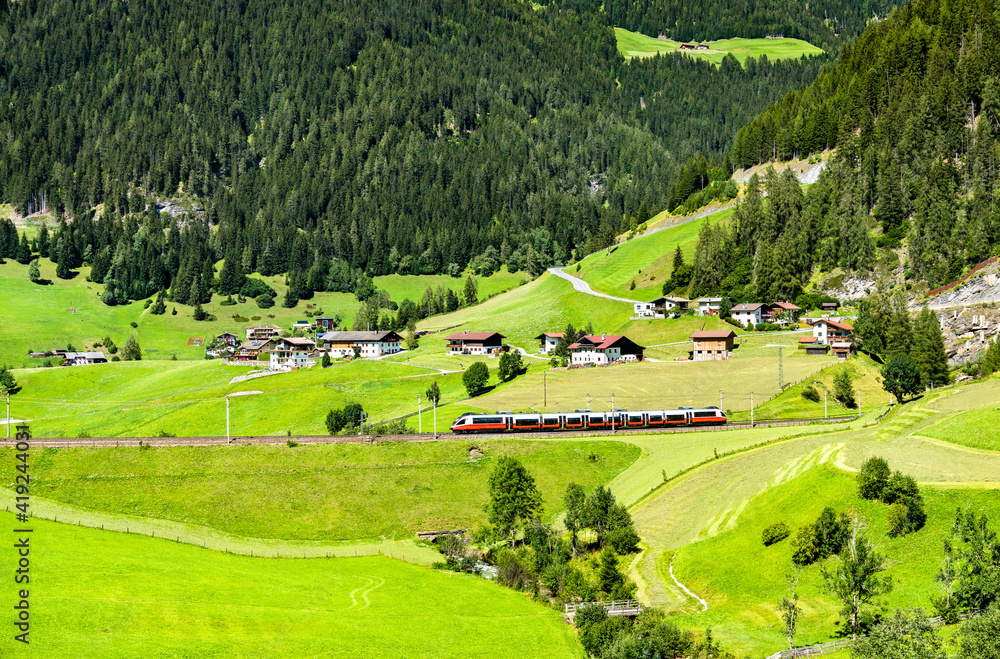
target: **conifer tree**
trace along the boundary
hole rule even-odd
[[[35,257],[30,263],[28,269],[28,274],[29,280],[33,283],[38,283],[41,281],[41,277],[39,265],[39,259]]]
[[[32,252],[29,244],[27,240],[26,235],[22,233],[21,238],[16,255],[16,260],[23,265],[29,264],[32,258]]]
[[[925,387],[945,385],[950,382],[947,357],[943,337],[938,319],[925,303],[915,323],[914,340],[914,346],[911,355],[921,374],[921,381]]]
[[[61,279],[68,279],[71,275],[69,264],[70,256],[70,249],[68,244],[62,247],[59,251],[58,261],[56,271],[56,276]]]
[[[886,329],[886,356],[890,357],[911,351],[913,346],[913,330],[905,298],[901,290],[897,289],[892,298],[892,306],[891,317]]]

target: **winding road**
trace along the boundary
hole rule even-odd
[[[631,304],[639,303],[639,300],[618,297],[594,291],[586,281],[564,272],[564,266],[548,268],[548,271],[557,276],[571,283],[575,289],[579,292],[606,299],[623,302]]]

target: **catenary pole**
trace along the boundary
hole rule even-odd
[[[611,421],[613,435],[615,432],[615,423],[614,400],[614,395],[612,392],[611,398],[611,402],[612,406],[611,411]]]
[[[230,398],[226,395],[226,415],[227,437],[227,444],[231,442],[230,433]]]
[[[754,407],[753,392],[750,393],[751,403],[751,425],[753,428],[754,422]]]
[[[418,401],[418,433],[422,435],[422,422],[421,403],[421,399],[420,394],[417,395]]]

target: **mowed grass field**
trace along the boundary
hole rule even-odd
[[[451,313],[426,319],[417,325],[422,329],[440,329],[458,327],[445,333],[439,339],[453,331],[498,331],[507,337],[507,342],[524,348],[530,352],[537,351],[538,343],[535,337],[544,332],[560,332],[571,322],[580,329],[590,323],[596,333],[612,333],[628,321],[634,311],[631,304],[596,297],[575,291],[570,283],[549,273],[545,274],[530,283],[491,299],[475,307],[470,307]],[[441,340],[442,352],[445,344]]]
[[[528,656],[583,657],[571,628],[556,611],[532,602],[524,595],[473,576],[440,572],[381,557],[326,559],[249,558],[151,538],[32,520],[30,606],[32,655],[48,657],[357,657],[521,657]],[[28,651],[7,632],[0,639],[0,654],[13,657]],[[15,604],[13,586],[1,596],[7,610]],[[17,525],[12,514],[3,513],[0,517],[8,530]]]
[[[709,215],[705,218],[666,228],[651,234],[626,241],[611,248],[590,254],[580,262],[578,271],[576,265],[567,269],[568,273],[585,280],[597,291],[625,298],[647,301],[660,297],[662,285],[672,272],[675,250],[679,244],[686,263],[692,262],[699,231],[705,223],[713,225],[730,217],[734,211],[730,209]],[[634,279],[636,288],[631,290],[631,283]]]
[[[856,512],[867,521],[872,539],[893,564],[889,571],[895,588],[883,601],[891,608],[930,607],[930,598],[941,593],[935,578],[943,556],[942,543],[951,531],[956,508],[986,512],[993,521],[1000,515],[1000,500],[992,490],[924,490],[928,522],[919,532],[896,538],[888,538],[887,505],[858,499],[855,478],[819,465],[757,497],[743,511],[732,530],[679,549],[672,564],[682,582],[709,602],[707,613],[681,615],[683,623],[709,626],[722,638],[740,639],[739,651],[761,655],[784,647],[783,626],[775,604],[788,592],[784,576],[792,570],[790,538],[766,548],[759,537],[764,526],[783,520],[793,531],[814,521],[825,506]],[[825,589],[819,563],[803,569],[799,588],[800,604],[803,608],[796,645],[823,643],[834,638],[841,606]]]
[[[823,50],[803,40],[789,38],[773,39],[749,39],[735,38],[708,42],[709,50],[700,50],[682,51],[690,56],[707,59],[715,64],[719,64],[730,52],[742,64],[748,56],[758,57],[765,55],[771,60],[791,59],[822,54]],[[671,53],[680,51],[681,42],[658,39],[616,27],[614,29],[619,53],[627,60],[637,57],[649,57],[662,53]]]
[[[794,530],[814,518],[824,506],[856,510],[868,516],[882,550],[898,558],[893,574],[901,581],[888,601],[892,606],[928,606],[940,553],[941,534],[951,526],[956,506],[988,510],[996,520],[1000,504],[1000,453],[975,450],[922,436],[945,416],[994,404],[1000,389],[1000,380],[994,380],[940,390],[898,408],[879,425],[869,425],[886,407],[877,408],[851,424],[801,427],[773,436],[769,444],[707,462],[643,496],[631,509],[637,529],[649,549],[632,569],[644,599],[678,611],[683,625],[698,629],[709,626],[738,653],[766,654],[784,646],[775,604],[785,592],[784,573],[789,567],[786,543],[765,551],[759,539],[762,525],[783,519]],[[912,475],[920,482],[930,515],[927,527],[916,535],[890,541],[884,537],[887,508],[855,499],[853,475],[863,461],[875,454],[887,459],[891,467]],[[817,642],[831,638],[838,607],[819,591],[818,575],[803,580],[804,636],[797,643]],[[611,484],[639,490],[630,481],[651,482],[653,464],[644,457]],[[673,566],[675,577],[710,603],[708,612],[674,585],[669,572],[671,557],[675,555]],[[727,439],[731,447],[740,448],[736,436],[747,430],[699,434],[713,445]],[[743,446],[760,443],[744,438]]]
[[[92,511],[168,520],[204,526],[237,536],[309,541],[367,540],[380,537],[411,538],[416,531],[449,528],[474,529],[486,523],[487,479],[497,459],[505,455],[517,457],[533,475],[543,496],[545,518],[555,517],[562,509],[562,498],[569,481],[577,482],[589,490],[614,478],[640,456],[640,448],[621,442],[587,442],[481,441],[473,438],[466,441],[294,446],[235,446],[190,448],[36,449],[32,454],[32,494]],[[0,451],[0,485],[13,488],[15,463],[11,450]],[[469,456],[474,445],[484,457]]]
[[[28,367],[42,363],[27,356],[29,351],[43,352],[72,344],[77,350],[83,350],[97,340],[109,335],[120,348],[131,333],[136,335],[146,359],[204,359],[204,347],[188,344],[191,337],[211,338],[227,330],[243,338],[246,325],[270,323],[287,329],[293,321],[306,319],[304,312],[320,310],[329,318],[339,314],[345,327],[350,327],[359,306],[356,296],[349,293],[316,293],[312,300],[301,300],[294,309],[284,309],[281,303],[287,288],[283,276],[262,277],[278,294],[275,307],[260,310],[253,300],[231,306],[219,305],[226,298],[217,295],[203,308],[217,317],[215,321],[194,321],[193,307],[167,301],[167,313],[158,316],[149,313],[143,300],[109,308],[100,301],[104,286],[86,281],[90,271],[88,267],[80,268],[72,279],[62,280],[55,276],[55,264],[46,258],[40,260],[42,278],[52,283],[46,285],[32,284],[27,275],[27,267],[10,260],[0,266],[0,296],[5,302],[0,309],[0,362],[16,367]],[[461,294],[466,279],[437,275],[391,275],[375,278],[375,287],[387,291],[396,303],[408,298],[418,302],[428,286],[450,288]],[[508,274],[505,268],[488,278],[477,278],[480,299],[520,285],[526,276],[522,273]],[[249,322],[236,322],[234,315],[246,317]]]

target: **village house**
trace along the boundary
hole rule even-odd
[[[735,346],[736,333],[732,330],[718,330],[706,331],[694,331],[690,336],[693,343],[691,357],[692,361],[702,361],[725,360],[729,358]]]
[[[305,332],[311,330],[313,327],[313,323],[307,320],[296,320],[291,325],[291,331],[301,331]]]
[[[682,43],[680,46],[680,50],[695,50],[696,48],[695,44],[689,43]]]
[[[636,302],[634,305],[634,309],[633,318],[655,318],[657,314],[655,313],[653,302]]]
[[[356,355],[363,358],[379,357],[399,353],[402,349],[402,337],[394,331],[384,330],[382,331],[336,331],[324,333],[320,338],[324,347],[329,353],[331,358],[339,358]]]
[[[761,303],[741,303],[731,308],[732,319],[737,322],[742,326],[746,326],[749,322],[752,326],[763,322],[763,313],[765,305]]]
[[[832,313],[836,311],[839,307],[839,302],[822,302],[821,305],[821,310],[825,313]]]
[[[550,354],[557,346],[560,340],[564,337],[564,333],[544,333],[534,338],[540,342],[539,353],[544,354]]]
[[[851,341],[852,333],[854,328],[850,325],[828,319],[819,319],[813,323],[813,336],[818,344],[828,345],[836,341]]]
[[[502,347],[505,336],[496,332],[473,332],[463,331],[446,336],[448,355],[494,355],[500,352]]]
[[[690,300],[680,297],[664,297],[657,298],[652,301],[655,311],[665,316],[668,313],[682,313],[689,310]]]
[[[239,343],[239,337],[235,334],[229,332],[225,332],[221,334],[216,336],[216,339],[226,346],[235,348]]]
[[[782,323],[783,322],[792,323],[797,322],[802,313],[802,309],[796,305],[788,302],[779,301],[765,306],[763,317],[766,322]]]
[[[314,318],[314,325],[317,332],[329,332],[335,330],[338,326],[334,318]]]
[[[568,347],[571,357],[571,364],[583,365],[588,364],[602,365],[621,361],[625,362],[642,361],[644,349],[626,337],[618,335],[589,335],[583,337]]]
[[[833,353],[839,361],[844,361],[851,355],[853,348],[853,343],[849,340],[845,341],[835,341],[831,343],[831,348]]]
[[[295,337],[276,339],[274,345],[270,352],[270,370],[290,370],[313,366],[316,362],[314,356],[315,343],[312,339]]]
[[[256,326],[250,326],[246,328],[246,336],[247,340],[265,340],[279,337],[281,332],[281,328],[275,325],[258,325]]]
[[[697,45],[696,50],[709,50],[709,46],[705,44],[701,44]]]
[[[245,342],[237,348],[233,358],[238,361],[255,361],[259,359],[261,355],[269,353],[274,344],[273,339],[252,339]]]
[[[719,315],[723,298],[719,297],[703,297],[694,301],[698,306],[698,315],[703,316],[715,316]]]
[[[62,365],[75,366],[102,363],[107,363],[108,359],[104,353],[91,351],[89,352],[74,352],[64,351],[61,355],[65,361]]]

